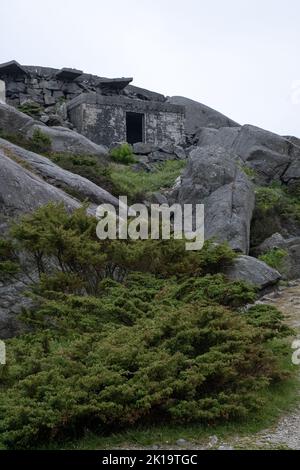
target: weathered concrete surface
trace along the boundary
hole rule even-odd
[[[142,100],[136,100],[123,96],[103,96],[96,93],[88,93],[80,96],[68,103],[68,112],[70,120],[77,130],[91,140],[97,143],[101,143],[109,146],[114,142],[123,142],[127,140],[126,127],[126,112],[132,112],[144,114],[144,142],[157,145],[159,144],[170,143],[180,144],[184,142],[184,108],[182,107],[156,101],[151,102]]]

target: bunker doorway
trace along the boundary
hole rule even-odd
[[[144,142],[144,114],[140,113],[128,112],[126,114],[126,127],[127,141],[129,144],[133,144],[139,142]]]

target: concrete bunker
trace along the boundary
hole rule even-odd
[[[36,103],[38,111],[35,117],[50,126],[59,125],[73,128],[96,143],[110,146],[118,142],[127,142],[131,143],[142,142],[156,145],[171,144],[183,144],[185,140],[185,108],[180,105],[170,104],[164,95],[131,85],[132,77],[106,78],[85,73],[80,70],[69,68],[56,69],[45,67],[21,65],[14,60],[0,65],[0,79],[4,82],[0,86],[0,100],[18,108],[28,103]]]

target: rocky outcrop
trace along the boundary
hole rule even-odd
[[[192,135],[196,133],[199,129],[203,127],[208,128],[213,128],[218,129],[224,127],[239,127],[240,125],[224,115],[207,106],[193,100],[184,97],[178,96],[168,97],[167,102],[171,104],[183,106],[185,107],[186,115],[185,128],[187,135]]]
[[[96,144],[84,136],[74,131],[64,127],[58,126],[51,127],[34,124],[27,133],[27,137],[31,137],[36,129],[41,131],[51,139],[51,151],[56,152],[95,155],[104,160],[108,153],[108,150],[106,146]]]
[[[42,178],[53,186],[69,191],[71,190],[73,194],[76,194],[82,200],[87,199],[91,202],[96,204],[107,203],[111,204],[117,207],[119,202],[118,199],[113,196],[108,192],[82,176],[75,174],[61,168],[46,157],[37,154],[24,149],[3,139],[0,139],[0,149],[4,155],[26,166],[34,173]]]
[[[247,254],[249,250],[250,226],[255,199],[253,185],[239,167],[239,157],[218,146],[199,147],[192,151],[188,159],[187,167],[181,178],[180,184],[176,186],[171,196],[178,202],[182,204],[204,204],[205,222],[205,239],[213,238],[219,242],[227,241],[234,250]]]
[[[33,118],[19,111],[13,107],[6,104],[0,102],[0,129],[10,134],[18,134],[26,135],[27,132],[35,122]]]
[[[255,250],[255,254],[258,255],[264,254],[272,250],[280,249],[286,251],[286,256],[282,260],[282,266],[280,270],[283,276],[288,279],[293,279],[300,278],[300,237],[294,237],[286,239],[279,233],[276,233],[267,239],[259,246]]]
[[[20,217],[49,202],[63,203],[69,211],[80,207],[81,203],[66,193],[61,188],[78,193],[83,199],[87,198],[98,205],[102,202],[118,205],[118,200],[109,193],[83,177],[62,169],[46,158],[12,144],[0,138],[0,236],[5,235],[12,221],[16,221]],[[0,337],[5,338],[14,335],[20,327],[17,316],[21,309],[30,305],[30,301],[24,293],[35,274],[30,266],[25,263],[29,273],[29,277],[23,273],[16,279],[8,281],[0,280]]]
[[[294,141],[248,124],[239,128],[234,128],[210,129],[204,128],[199,130],[197,134],[196,141],[198,146],[219,145],[239,156],[245,164],[254,170],[256,182],[264,184],[273,181],[277,181],[285,183],[289,183],[298,179],[300,174],[300,147]]]
[[[255,258],[248,256],[242,255],[236,258],[231,266],[225,270],[225,275],[231,280],[242,280],[248,282],[253,285],[260,290],[262,290],[275,284],[282,278],[279,272],[270,267],[265,263]]]
[[[18,320],[18,314],[25,308],[29,308],[32,304],[31,300],[24,294],[30,283],[30,279],[24,275],[18,278],[18,279],[5,282],[0,280],[0,338],[3,339],[9,338],[15,335],[20,331],[24,329],[24,326]]]
[[[66,208],[70,210],[80,207],[80,203],[68,195],[60,189],[54,187],[7,156],[0,147],[0,236],[5,235],[12,221],[16,221],[20,217],[49,202],[63,203]],[[19,327],[17,316],[20,312],[22,308],[27,306],[31,303],[24,293],[30,280],[23,272],[17,279],[9,282],[0,281],[0,337],[3,338],[9,337],[16,333]]]
[[[108,149],[101,145],[96,144],[80,134],[64,127],[48,127],[36,121],[29,116],[4,103],[0,103],[0,129],[1,129],[10,134],[20,134],[28,138],[32,137],[34,130],[39,129],[51,139],[51,150],[54,152],[67,152],[77,154],[86,154],[95,155],[103,159],[108,153]]]
[[[56,202],[63,202],[66,208],[71,210],[80,206],[80,203],[71,197],[62,190],[51,185],[16,162],[7,156],[2,148],[0,148],[0,234],[6,230],[8,222],[15,219],[19,216],[32,211],[41,206],[51,201]]]

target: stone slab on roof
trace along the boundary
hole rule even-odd
[[[77,78],[83,74],[83,71],[72,68],[61,68],[56,74],[56,78],[60,80],[73,80]]]
[[[127,78],[121,77],[123,78],[112,78],[114,79],[108,78],[100,78],[96,86],[96,87],[102,91],[110,91],[117,92],[121,91],[126,87],[133,81],[133,77]]]
[[[155,92],[139,87],[133,85],[129,85],[127,89],[128,94],[131,95],[135,96],[139,99],[154,101],[165,102],[166,100],[165,96],[162,94]]]
[[[8,62],[0,64],[0,77],[3,76],[16,76],[27,75],[28,73],[26,69],[20,65],[17,61],[13,60]]]

